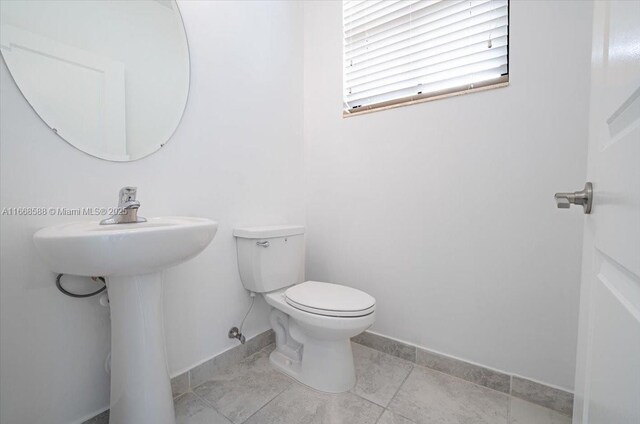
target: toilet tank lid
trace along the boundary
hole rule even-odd
[[[305,230],[305,227],[300,225],[275,225],[273,226],[261,226],[238,228],[234,229],[233,234],[236,238],[261,239],[283,237],[304,234]]]

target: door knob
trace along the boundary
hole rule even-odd
[[[582,205],[585,214],[591,214],[593,195],[593,188],[591,182],[587,182],[583,190],[570,193],[556,193],[554,196],[558,208],[570,208],[571,204]]]

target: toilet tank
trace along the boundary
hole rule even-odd
[[[259,293],[270,292],[302,282],[304,275],[304,227],[297,225],[268,226],[237,228],[232,233],[236,237],[238,266],[242,283],[247,290]]]

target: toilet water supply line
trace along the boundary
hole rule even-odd
[[[55,282],[56,286],[61,293],[74,298],[86,298],[94,296],[106,290],[107,287],[106,282],[104,277],[89,277],[96,282],[100,281],[105,285],[96,291],[84,294],[80,294],[71,292],[62,287],[61,280],[64,275],[61,273],[57,275]],[[256,295],[253,291],[248,293],[252,300],[250,306],[242,320],[239,328],[237,327],[233,327],[229,330],[228,337],[238,339],[243,345],[246,340],[242,332],[245,322],[251,311],[254,305]]]
[[[249,308],[241,322],[240,327],[232,327],[228,333],[228,337],[233,339],[234,338],[239,340],[241,344],[244,344],[246,340],[242,332],[244,324],[254,305],[255,301],[255,296],[256,296],[255,292],[249,291],[249,295],[252,300]]]
[[[61,293],[74,298],[86,298],[94,296],[106,290],[107,287],[106,282],[104,277],[89,277],[96,282],[100,281],[105,285],[96,291],[84,294],[73,293],[68,291],[62,287],[61,280],[64,274],[61,273],[57,275],[55,282],[56,286]],[[248,293],[252,300],[250,306],[242,320],[239,328],[237,327],[233,327],[229,330],[228,337],[231,338],[235,338],[239,340],[241,344],[244,344],[246,340],[242,332],[245,322],[251,311],[254,305],[256,295],[253,291]],[[106,361],[110,361],[108,357]]]

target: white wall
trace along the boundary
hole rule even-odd
[[[14,84],[4,62],[0,66],[1,108],[0,207],[37,206],[115,206],[120,186],[138,185],[142,216],[185,215],[208,217],[221,223],[212,245],[192,261],[167,271],[165,287],[165,320],[170,368],[174,375],[236,344],[225,336],[230,327],[239,323],[249,304],[238,275],[232,227],[239,224],[304,223],[302,164],[302,6],[296,3],[224,2],[180,2],[191,52],[191,90],[184,118],[171,142],[152,156],[134,163],[105,162],[82,153],[56,137],[31,109]],[[109,310],[98,305],[98,298],[79,300],[65,297],[54,288],[54,277],[40,260],[33,246],[32,235],[40,227],[79,219],[75,217],[44,217],[2,216],[0,282],[0,422],[10,424],[52,424],[76,422],[108,406],[109,378],[102,367],[109,348]],[[248,338],[267,329],[266,307],[261,303],[245,326]]]
[[[367,291],[378,299],[374,331],[464,359],[569,389],[573,386],[582,228],[581,210],[559,211],[554,207],[553,192],[580,189],[585,183],[589,65],[591,32],[591,2],[511,1],[510,54],[510,87],[343,119],[341,115],[342,39],[340,2],[305,2],[305,96],[305,165],[307,184],[307,279],[344,283]]]

